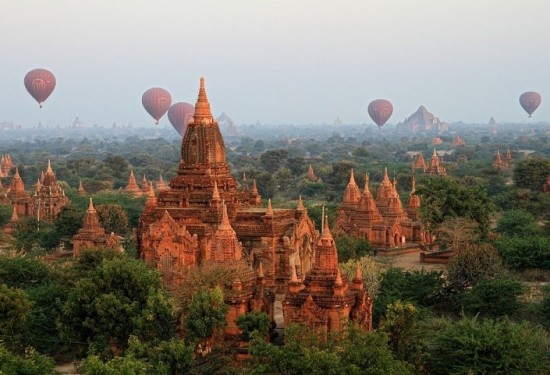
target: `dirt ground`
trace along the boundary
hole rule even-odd
[[[441,264],[430,264],[420,263],[420,255],[418,252],[408,253],[400,255],[392,256],[378,256],[373,258],[379,262],[389,264],[389,265],[407,270],[421,270],[423,269],[427,271],[436,270],[444,270],[445,265]]]

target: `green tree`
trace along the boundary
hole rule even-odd
[[[529,237],[501,237],[495,241],[495,246],[505,263],[514,269],[521,270],[529,268],[540,268],[550,270],[550,237],[535,236]]]
[[[144,340],[167,338],[172,329],[171,301],[161,286],[159,273],[151,269],[142,261],[125,258],[104,259],[99,266],[87,276],[77,281],[76,286],[70,293],[64,305],[59,321],[59,327],[65,339],[88,343],[90,353],[101,353],[108,356],[126,349],[130,334]]]
[[[13,257],[9,256],[0,256],[0,283],[6,284],[10,287],[16,288],[27,289],[43,285],[50,281],[50,276],[48,266],[37,258],[28,256],[17,256]]]
[[[373,250],[371,245],[367,240],[363,238],[359,238],[345,234],[341,234],[336,239],[336,246],[338,253],[339,261],[345,262],[351,259],[359,259],[367,255],[372,254]]]
[[[422,204],[419,210],[420,217],[422,221],[428,229],[435,232],[436,228],[449,217],[462,217],[476,221],[479,226],[479,230],[482,235],[486,235],[488,231],[490,222],[491,215],[494,210],[494,206],[483,187],[478,185],[474,186],[464,186],[457,181],[447,177],[432,177],[424,179],[423,184],[418,187],[417,192],[422,200]]]
[[[401,359],[408,359],[411,354],[410,352],[413,340],[414,340],[413,333],[415,326],[417,315],[417,310],[413,304],[403,302],[399,300],[387,306],[387,308],[384,319],[380,323],[381,329],[389,335],[389,344],[395,354]]]
[[[445,284],[445,280],[441,271],[407,271],[397,268],[390,268],[383,274],[378,297],[374,300],[373,309],[373,319],[376,323],[382,317],[389,305],[399,300],[412,303],[416,306],[424,308],[437,306],[446,301]]]
[[[547,285],[547,286],[543,288],[543,299],[538,307],[538,312],[540,317],[543,324],[547,329],[550,328],[550,286]]]
[[[490,317],[500,317],[506,315],[512,315],[520,308],[521,304],[519,298],[525,289],[521,282],[511,277],[505,277],[501,276],[494,279],[482,279],[469,290],[459,294],[460,305],[463,311],[473,314],[480,314]]]
[[[0,374],[7,375],[51,375],[54,371],[54,363],[53,359],[47,357],[39,354],[31,348],[26,350],[23,356],[19,356],[9,351],[0,343]]]
[[[501,375],[520,374],[524,375],[535,374],[543,374],[549,364],[548,349],[550,344],[548,334],[542,330],[534,328],[527,323],[515,323],[506,319],[494,320],[462,317],[458,322],[444,321],[441,328],[431,335],[431,352],[428,361],[429,372],[434,375],[461,374],[490,374]]]
[[[288,151],[281,149],[275,150],[269,150],[263,153],[260,157],[260,163],[263,169],[269,173],[273,173],[277,171],[285,162],[288,155]]]
[[[98,214],[101,224],[107,233],[113,232],[120,235],[124,235],[129,231],[128,224],[128,218],[126,212],[122,206],[114,204],[102,204],[95,207]]]
[[[506,236],[515,236],[526,237],[540,234],[541,230],[538,226],[536,218],[530,213],[524,210],[519,209],[517,210],[511,210],[504,212],[496,227],[495,231]]]
[[[186,337],[189,341],[196,342],[213,337],[216,332],[224,328],[227,323],[226,318],[229,307],[224,303],[223,296],[223,291],[219,286],[213,289],[207,290],[201,290],[194,296],[193,301],[189,304],[188,311],[185,317],[185,321]]]
[[[533,158],[522,159],[517,164],[513,172],[513,179],[517,187],[528,189],[535,191],[541,191],[543,187],[550,170],[550,160],[542,158],[533,157]]]
[[[0,227],[2,227],[10,221],[12,214],[13,210],[11,206],[7,205],[0,204]]]
[[[111,175],[117,179],[120,179],[127,176],[128,172],[128,163],[122,156],[118,155],[110,155],[105,158],[103,162],[105,166],[109,168],[111,172]]]
[[[19,341],[24,322],[33,304],[29,300],[27,295],[23,290],[11,288],[4,284],[0,284],[0,342],[9,340],[10,344],[15,346]]]
[[[71,237],[76,234],[83,224],[83,219],[85,214],[84,210],[80,208],[73,204],[70,204],[63,207],[55,220],[55,226],[58,233],[62,236],[69,236]]]
[[[166,341],[161,341],[155,344],[148,343],[140,341],[136,336],[130,336],[128,348],[124,356],[114,358],[104,362],[99,356],[95,355],[88,356],[82,365],[87,374],[110,374],[117,375],[121,373],[127,374],[173,375],[180,375],[189,374],[192,364],[194,353],[193,348],[180,339],[173,339]]]
[[[242,340],[246,342],[250,341],[253,332],[257,332],[261,336],[265,337],[269,332],[270,327],[271,323],[268,316],[262,312],[254,311],[247,314],[240,315],[236,321],[237,326],[242,330]]]
[[[288,158],[287,161],[287,166],[295,177],[297,177],[303,175],[306,171],[307,166],[306,162],[303,157],[294,157],[292,158]]]
[[[149,374],[149,367],[143,360],[137,359],[130,355],[114,358],[104,363],[98,355],[90,355],[83,363],[82,367],[86,374],[91,375],[117,375],[121,374],[128,375],[145,375]]]
[[[57,247],[60,243],[60,235],[53,224],[36,220],[36,218],[29,217],[21,219],[17,223],[15,232],[13,234],[16,239],[15,247],[19,249],[28,252],[37,248],[47,250],[51,250]]]

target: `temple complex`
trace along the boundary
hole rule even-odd
[[[457,132],[453,140],[453,145],[456,146],[465,146],[466,143],[465,142],[464,138],[460,137]]]
[[[227,163],[224,141],[217,121],[212,115],[203,80],[201,77],[199,93],[193,116],[190,120],[182,141],[181,154],[177,175],[169,181],[169,189],[159,190],[155,201],[151,200],[140,219],[137,234],[138,250],[141,258],[161,270],[169,287],[174,287],[180,284],[188,267],[215,261],[223,262],[217,247],[220,242],[216,234],[227,233],[224,214],[240,245],[235,245],[235,252],[242,252],[242,260],[255,269],[262,269],[262,283],[268,288],[279,291],[284,291],[291,276],[291,269],[295,266],[300,274],[304,274],[312,268],[319,234],[303,206],[292,209],[274,209],[270,203],[264,208],[254,180],[250,189],[238,187]],[[132,173],[127,189],[136,183]]]
[[[9,154],[5,154],[1,156],[0,161],[0,177],[8,177],[10,171],[14,166],[14,165],[11,158]]]
[[[128,183],[124,191],[134,196],[135,197],[139,197],[142,195],[142,191],[138,185],[137,184],[134,174],[133,169],[132,171],[131,169],[129,178]]]
[[[313,168],[311,164],[309,164],[307,175],[307,177],[310,181],[315,182],[321,182],[321,178],[317,177],[314,172]]]
[[[341,274],[338,264],[337,249],[326,220],[326,224],[321,237],[317,245],[316,258],[313,268],[306,273],[304,278],[300,279],[293,267],[291,279],[288,284],[288,291],[283,302],[283,311],[285,326],[294,323],[304,324],[315,333],[323,335],[342,332],[346,322],[350,321],[367,331],[372,330],[372,299],[365,290],[359,265],[357,266],[355,276],[351,282]]]
[[[422,152],[419,152],[416,156],[415,160],[413,162],[412,168],[413,170],[418,169],[422,169],[424,172],[427,168],[427,165],[423,156]]]
[[[25,190],[25,186],[23,181],[19,174],[17,166],[11,183],[11,184],[7,193],[7,198],[9,202],[15,209],[18,216],[21,217],[31,216],[34,212],[33,201],[29,193]]]
[[[79,196],[85,196],[86,194],[86,192],[83,186],[82,181],[81,179],[79,183],[79,187],[77,191],[77,192]]]
[[[107,235],[99,220],[99,216],[93,205],[92,197],[90,199],[89,206],[84,217],[83,226],[73,238],[73,256],[79,256],[82,250],[86,248],[111,248],[115,249],[119,247],[119,238],[113,233]]]
[[[434,147],[434,149],[430,163],[424,171],[425,173],[429,174],[446,175],[446,169],[442,166],[438,155],[435,149]]]
[[[336,229],[337,233],[346,233],[353,236],[363,238],[369,241],[377,251],[387,252],[396,247],[404,247],[417,248],[421,245],[430,242],[431,238],[422,226],[418,218],[418,209],[420,205],[420,198],[415,191],[415,181],[413,177],[413,184],[406,211],[403,207],[396,186],[396,180],[390,181],[386,167],[383,179],[378,189],[375,199],[370,190],[368,174],[363,192],[361,192],[355,181],[353,170],[351,171],[350,180],[344,192],[342,202],[337,210]]]
[[[64,190],[58,182],[55,174],[52,169],[50,161],[48,161],[47,169],[42,180],[35,187],[35,191],[32,198],[34,202],[34,213],[38,220],[53,222],[61,210],[69,201],[65,194]]]

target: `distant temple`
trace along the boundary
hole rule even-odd
[[[355,181],[353,170],[351,171],[350,180],[344,192],[343,199],[337,211],[336,230],[340,233],[345,233],[368,240],[378,250],[387,251],[399,246],[417,246],[431,242],[431,237],[423,227],[419,220],[417,211],[420,206],[420,197],[416,194],[414,177],[406,211],[403,207],[396,188],[396,180],[390,181],[386,168],[384,172],[384,177],[377,191],[376,200],[370,190],[368,174],[367,176],[364,189],[362,193]]]
[[[456,146],[465,146],[466,144],[464,138],[460,137],[457,132],[453,140],[453,145]]]
[[[0,161],[0,177],[8,177],[10,171],[14,166],[14,165],[9,154],[5,154],[1,156]]]
[[[493,135],[497,134],[497,124],[495,119],[493,118],[495,117],[491,117],[489,121],[490,130]]]
[[[446,170],[441,164],[441,162],[435,148],[434,149],[430,163],[425,170],[425,173],[429,174],[446,175]]]
[[[28,217],[33,216],[40,220],[49,222],[53,222],[59,214],[62,208],[70,202],[65,194],[64,190],[58,182],[55,174],[52,168],[49,160],[46,173],[43,172],[34,187],[34,192],[32,196],[25,190],[25,186],[17,167],[8,190],[3,197],[0,195],[0,200],[11,205],[15,210],[18,217]]]
[[[115,249],[119,247],[119,240],[117,235],[113,233],[107,235],[99,220],[99,216],[93,205],[92,197],[90,199],[89,206],[84,217],[83,226],[73,238],[73,256],[78,257],[84,248],[111,248]]]
[[[414,171],[416,169],[422,169],[424,172],[427,168],[427,165],[423,156],[422,152],[419,152],[416,156],[415,161],[414,159],[412,167]]]
[[[29,193],[25,190],[25,186],[23,181],[19,174],[17,166],[11,184],[7,193],[7,198],[10,204],[14,207],[16,212],[19,217],[23,217],[32,216],[34,211],[34,204],[32,199]]]
[[[63,207],[69,203],[69,201],[65,194],[64,189],[59,184],[51,166],[50,160],[48,162],[48,166],[43,178],[35,187],[33,198],[35,209],[35,215],[39,220],[43,220],[49,222],[53,222],[60,212]]]
[[[315,182],[321,182],[321,178],[320,178],[316,176],[313,168],[311,164],[309,164],[307,175],[307,177],[310,181]]]
[[[364,289],[364,284],[358,263],[354,278],[351,282],[340,273],[337,250],[326,219],[326,224],[321,237],[318,242],[315,262],[313,268],[307,272],[302,279],[298,278],[294,267],[283,304],[283,311],[285,326],[294,323],[303,324],[313,332],[322,335],[343,332],[346,323],[350,321],[367,331],[372,330],[372,300],[369,295]]]
[[[421,105],[416,112],[412,114],[402,122],[397,124],[397,129],[415,133],[418,132],[429,132],[433,131],[442,132],[448,131],[448,124],[442,121],[431,113],[422,105]]]
[[[86,194],[86,192],[82,184],[82,182],[80,179],[79,186],[79,187],[77,191],[78,195],[83,196],[87,195]]]
[[[133,169],[132,171],[131,169],[129,178],[128,183],[124,191],[134,196],[135,197],[140,197],[143,193],[139,186],[137,184],[134,174]]]
[[[443,167],[435,149],[434,150],[430,163],[426,163],[424,158],[422,152],[418,152],[412,164],[413,171],[419,169],[423,170],[424,173],[431,174],[446,175],[446,169]]]

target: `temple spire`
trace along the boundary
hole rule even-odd
[[[93,201],[91,197],[89,199],[89,206],[87,212],[90,213],[96,213],[96,211],[93,205]]]
[[[330,231],[328,220],[328,214],[325,218],[324,222],[324,226],[322,234],[321,239],[331,240],[334,241],[332,235]]]
[[[221,199],[218,188],[217,183],[215,180],[214,184],[212,198],[213,201],[219,201]]]
[[[297,205],[296,210],[301,211],[305,210],[304,209],[303,201],[302,200],[301,195],[299,195],[298,201]]]
[[[369,183],[369,176],[367,172],[365,175],[365,185],[363,193],[364,195],[368,195],[370,194]]]
[[[273,212],[272,204],[270,199],[268,199],[268,203],[266,212],[266,216],[273,216],[274,213]]]
[[[387,167],[386,166],[384,170],[383,183],[385,182],[388,183],[390,182],[388,174]]]
[[[354,171],[352,167],[351,169],[350,176],[349,185],[356,185],[355,179],[354,176]]]
[[[51,165],[50,159],[48,159],[48,164],[46,173],[49,174],[53,174],[53,171]]]
[[[227,208],[227,206],[224,202],[222,205],[222,219],[220,224],[218,228],[220,230],[232,230],[228,217]]]
[[[212,120],[212,115],[210,105],[207,96],[205,86],[205,82],[204,77],[200,77],[200,85],[198,97],[195,107],[194,118],[194,122],[198,124],[205,118]]]
[[[254,194],[258,194],[257,186],[256,183],[256,179],[253,179],[253,185],[252,183],[251,193]]]

